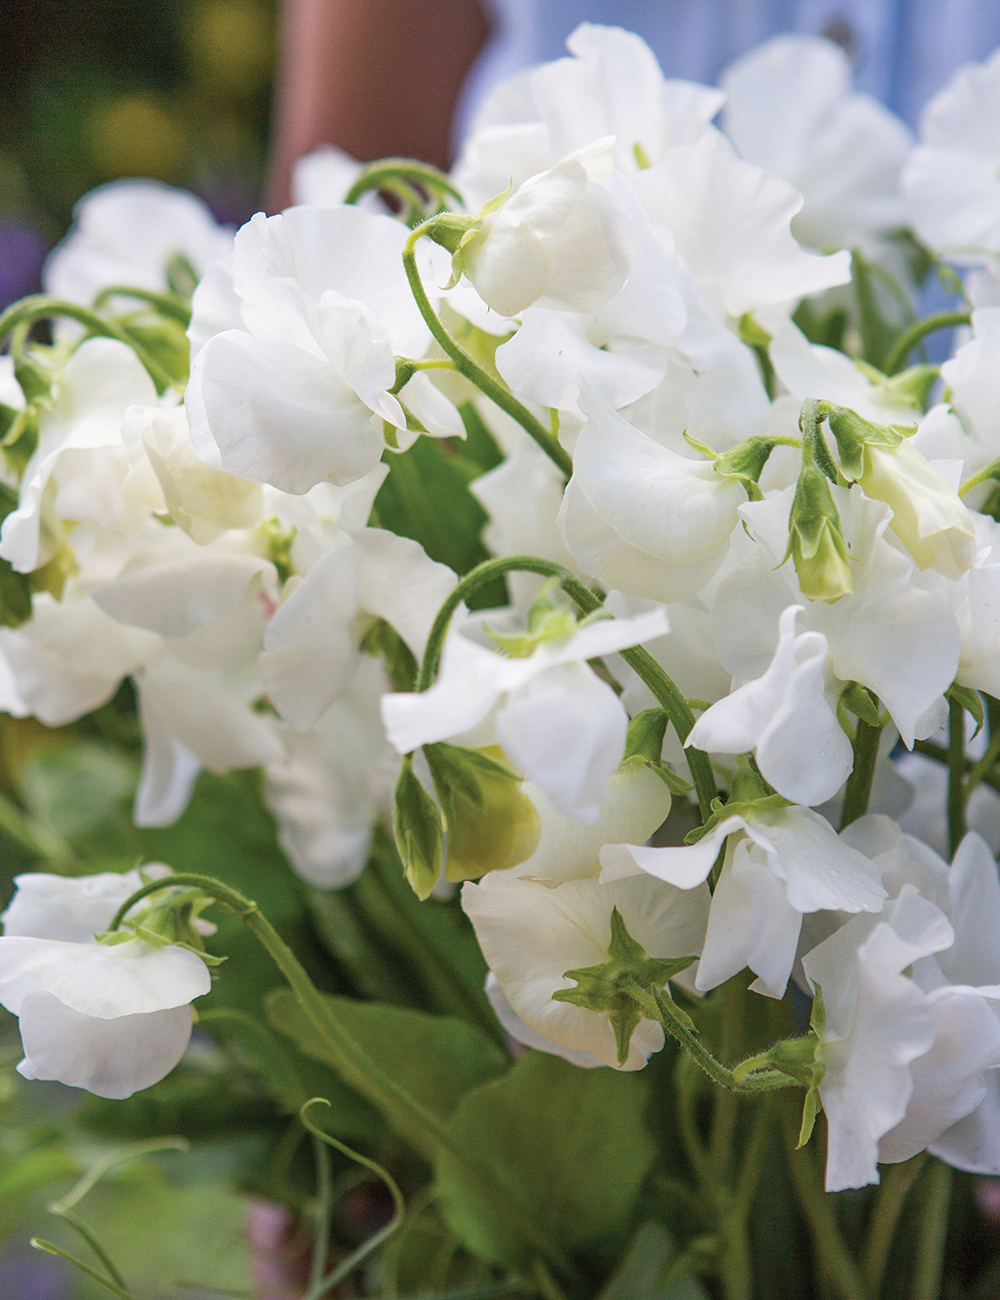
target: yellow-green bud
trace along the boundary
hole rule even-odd
[[[833,603],[854,590],[847,547],[828,479],[818,467],[808,464],[803,466],[796,487],[789,523],[789,543],[785,558],[792,557],[802,594],[810,599]]]
[[[446,823],[445,878],[452,881],[478,878],[491,871],[507,869],[524,861],[536,850],[540,834],[540,820],[534,804],[521,790],[523,776],[510,766],[499,747],[472,750],[446,744],[433,744],[424,748]]]

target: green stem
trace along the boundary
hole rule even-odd
[[[429,164],[406,158],[385,158],[372,163],[363,169],[344,197],[344,204],[356,204],[363,194],[373,189],[378,189],[397,179],[414,180],[423,185],[434,193],[446,194],[464,207],[464,199],[446,173]]]
[[[911,351],[926,337],[937,330],[970,324],[971,316],[968,311],[946,311],[928,317],[914,323],[897,339],[885,360],[883,372],[891,377],[903,369]]]
[[[509,556],[483,562],[463,577],[441,607],[431,629],[417,681],[416,690],[421,691],[428,689],[436,677],[442,648],[452,616],[461,603],[484,585],[512,571],[532,572],[546,577],[555,577],[585,615],[604,608],[602,601],[568,569],[554,562],[531,556]],[[694,716],[685,698],[670,677],[643,647],[637,646],[618,652],[650,689],[667,714],[682,744],[694,726]],[[718,795],[709,757],[702,751],[689,747],[684,750],[695,785],[702,819],[706,821],[711,814],[711,803]]]
[[[879,1300],[890,1250],[904,1202],[910,1189],[926,1160],[926,1153],[921,1153],[907,1161],[889,1166],[882,1176],[869,1226],[864,1258],[862,1264],[862,1277],[872,1300]]]
[[[854,752],[854,765],[846,786],[840,826],[841,831],[868,811],[882,729],[858,718],[856,734],[853,744]]]
[[[939,1300],[940,1294],[952,1183],[952,1169],[939,1160],[933,1160],[925,1176],[923,1191],[924,1197],[919,1227],[916,1233],[916,1266],[912,1300]]]
[[[788,1164],[800,1206],[805,1217],[819,1270],[840,1300],[870,1300],[853,1259],[841,1234],[835,1212],[835,1203],[824,1191],[819,1170],[810,1146],[795,1150],[798,1141],[800,1120],[798,1108],[785,1105],[783,1109],[782,1119],[785,1132]]]
[[[388,1189],[394,1205],[394,1214],[389,1223],[375,1233],[330,1272],[324,1276],[329,1230],[333,1204],[332,1187],[329,1180],[329,1164],[326,1160],[327,1177],[325,1189],[321,1182],[321,1204],[326,1211],[321,1216],[321,1230],[325,1231],[326,1237],[321,1247],[322,1267],[317,1269],[314,1260],[311,1281],[304,1300],[319,1300],[348,1275],[401,1227],[405,1216],[405,1204],[398,1185],[388,1172],[376,1162],[355,1151],[318,1127],[308,1116],[308,1107],[317,1104],[331,1105],[325,1098],[313,1098],[302,1107],[300,1117],[303,1124],[313,1135],[318,1151],[330,1146],[366,1170],[375,1173]]]
[[[161,392],[174,385],[173,379],[158,362],[115,323],[73,303],[40,294],[27,297],[13,304],[0,314],[0,347],[13,329],[23,323],[33,323],[37,320],[60,316],[75,320],[86,326],[92,334],[113,338],[124,343],[134,351]]]
[[[121,1288],[126,1288],[125,1280],[107,1253],[85,1223],[70,1211],[62,1210],[56,1212],[64,1221],[73,1227],[90,1248],[104,1268],[111,1279]]]
[[[947,815],[950,850],[952,857],[965,833],[966,826],[965,757],[965,726],[963,706],[954,699],[949,699],[948,782]]]
[[[568,478],[573,472],[572,461],[568,453],[536,417],[501,383],[490,375],[448,332],[434,311],[424,289],[416,261],[416,244],[421,236],[427,233],[431,220],[416,228],[408,238],[403,255],[404,267],[416,304],[436,341],[454,362],[457,370],[478,387],[480,391],[521,425],[564,474]]]
[[[191,314],[191,305],[179,296],[151,291],[124,285],[114,285],[103,289],[94,300],[93,307],[95,311],[105,306],[115,297],[128,297],[155,307],[161,315],[166,316],[180,323],[186,328],[190,322]]]
[[[641,1007],[648,1018],[658,1021],[679,1043],[699,1067],[718,1085],[730,1092],[746,1095],[754,1095],[790,1086],[797,1086],[793,1080],[777,1070],[760,1071],[738,1080],[733,1071],[724,1066],[704,1045],[698,1035],[684,1023],[684,1018],[669,998],[657,993],[652,996],[638,985],[631,985],[626,991]]]
[[[990,741],[987,748],[981,758],[970,765],[966,764],[966,774],[964,788],[966,805],[972,792],[990,771],[1000,757],[1000,727],[991,727]]]
[[[79,1270],[94,1281],[123,1300],[136,1300],[130,1292],[99,1273],[73,1255],[50,1242],[44,1239],[33,1237],[29,1243],[32,1247],[45,1253],[60,1257],[72,1264]]]
[[[241,918],[268,953],[288,983],[305,1014],[348,1085],[376,1104],[402,1132],[412,1131],[419,1135],[422,1152],[445,1151],[477,1181],[488,1198],[515,1221],[525,1241],[566,1273],[573,1271],[562,1249],[552,1242],[502,1185],[491,1169],[478,1166],[469,1156],[464,1146],[453,1139],[444,1124],[427,1110],[376,1063],[346,1029],[329,1001],[321,995],[294,954],[259,910],[258,905],[230,887],[210,877],[189,873],[179,873],[152,882],[135,893],[120,907],[109,928],[115,931],[129,911],[142,899],[163,888],[178,886],[196,886]]]
[[[328,1146],[317,1134],[312,1133],[316,1174],[316,1210],[313,1234],[313,1244],[309,1275],[308,1292],[310,1296],[321,1284],[327,1269],[333,1208],[331,1162]]]
[[[821,427],[824,417],[820,412],[820,403],[815,399],[807,399],[802,404],[799,417],[799,428],[803,435],[801,440],[802,462],[804,466],[816,465],[832,483],[837,484],[839,480],[838,468],[832,457]]]

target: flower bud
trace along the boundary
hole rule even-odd
[[[868,446],[865,453],[865,471],[859,481],[866,494],[891,506],[893,515],[890,525],[922,570],[931,568],[955,581],[972,567],[976,553],[975,525],[969,510],[942,476],[911,443],[903,440],[898,447],[890,449]]]
[[[933,568],[954,581],[973,566],[976,551],[975,526],[970,512],[944,478],[906,438],[907,429],[875,424],[844,408],[829,406],[825,412],[838,445],[842,472],[847,479],[857,481],[869,497],[885,502],[894,510],[890,525],[921,569]]]
[[[621,289],[627,279],[635,249],[635,234],[624,208],[591,177],[602,178],[600,162],[606,152],[610,159],[610,142],[602,141],[566,158],[550,170],[527,179],[514,194],[497,205],[486,204],[477,226],[464,236],[456,258],[484,301],[503,316],[515,316],[532,304],[556,310],[588,313],[599,309]]]
[[[454,881],[478,878],[490,871],[510,868],[528,859],[538,845],[541,823],[535,806],[521,788],[523,777],[504,761],[500,749],[470,750],[447,744],[427,745],[424,750],[444,815],[447,829],[445,869],[446,879]]]
[[[792,557],[802,594],[810,599],[833,603],[854,590],[846,543],[828,479],[816,465],[804,465],[797,483],[790,516],[788,549],[785,558]]]
[[[443,829],[441,816],[436,804],[413,771],[411,755],[404,760],[395,790],[393,816],[393,831],[407,880],[421,902],[429,896],[440,876],[443,847]]]

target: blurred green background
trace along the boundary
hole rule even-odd
[[[44,253],[66,231],[74,202],[93,186],[124,176],[149,176],[190,188],[204,198],[220,220],[240,224],[259,207],[269,120],[275,20],[275,0],[0,0],[0,283],[0,307],[36,289]]]

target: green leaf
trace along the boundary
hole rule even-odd
[[[384,459],[390,470],[375,499],[372,523],[420,542],[431,558],[447,565],[461,575],[490,556],[481,539],[481,532],[488,519],[486,512],[469,490],[468,483],[481,472],[478,466],[464,463],[460,452],[450,453],[437,439],[421,435],[407,451],[401,453],[387,452]],[[504,603],[503,584],[492,584],[472,597],[471,604],[477,608],[491,608]]]
[[[366,1053],[421,1105],[442,1121],[450,1117],[464,1094],[504,1072],[509,1062],[503,1051],[480,1030],[455,1018],[431,1015],[427,1012],[335,996],[330,998],[346,1031],[363,1047]],[[277,990],[267,1000],[267,1014],[273,1028],[292,1039],[306,1055],[330,1065],[336,1064],[290,990]],[[426,1155],[430,1154],[422,1133],[408,1128],[404,1120],[395,1124],[401,1136]]]
[[[641,1226],[632,1241],[624,1260],[599,1295],[596,1300],[708,1300],[708,1294],[700,1281],[693,1277],[683,1277],[665,1285],[662,1280],[676,1255],[675,1247],[667,1230],[655,1220],[651,1220]]]
[[[19,1157],[0,1171],[0,1202],[19,1200],[34,1191],[60,1180],[79,1177],[81,1172],[80,1165],[59,1147],[46,1146],[31,1151]]]
[[[606,1260],[615,1250],[635,1211],[641,1188],[655,1157],[656,1147],[644,1123],[649,1090],[642,1074],[582,1069],[557,1057],[530,1051],[504,1077],[465,1095],[449,1125],[450,1136],[478,1164],[492,1166],[509,1190],[510,1197],[546,1233],[570,1253],[587,1252]],[[474,1254],[491,1262],[516,1266],[525,1262],[523,1239],[515,1225],[496,1212],[496,1203],[486,1197],[466,1165],[442,1151],[436,1167],[439,1203],[448,1224]]]
[[[413,771],[412,757],[408,755],[404,759],[395,789],[393,813],[394,837],[406,877],[417,897],[422,900],[429,897],[440,876],[443,860],[443,824],[441,814],[435,802]]]

